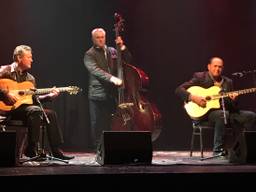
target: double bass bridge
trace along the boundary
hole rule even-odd
[[[117,106],[122,109],[126,109],[130,107],[134,106],[134,103],[128,102],[130,103],[122,103]]]

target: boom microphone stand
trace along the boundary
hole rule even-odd
[[[239,78],[243,77],[249,74],[253,74],[253,76],[256,72],[256,70],[250,70],[246,71],[243,71],[232,73],[233,76],[237,76]]]
[[[241,78],[247,75],[252,74],[253,82],[253,83],[256,88],[256,70],[247,70],[249,71],[244,71],[232,73],[232,75],[237,77],[240,78]]]
[[[40,152],[40,154],[36,156],[21,162],[22,163],[24,163],[30,161],[41,161],[50,160],[54,160],[66,163],[68,163],[68,161],[57,158],[54,157],[46,154],[45,149],[45,138],[46,126],[50,124],[49,118],[48,118],[47,114],[46,114],[41,102],[40,101],[38,96],[36,94],[35,98],[42,112],[42,116],[41,117],[43,121],[42,130],[42,146]]]

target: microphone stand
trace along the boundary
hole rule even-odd
[[[40,101],[39,96],[35,95],[35,99],[39,105],[40,108],[42,112],[42,114],[41,118],[43,121],[41,128],[42,128],[42,146],[40,152],[40,154],[36,156],[26,160],[25,160],[20,163],[24,163],[30,161],[41,161],[50,160],[54,160],[66,163],[68,163],[68,161],[57,158],[54,157],[46,154],[45,149],[45,140],[46,126],[50,124],[50,121],[43,107],[41,102]]]
[[[252,74],[255,81],[255,76],[256,70],[250,70],[248,71],[244,71],[232,73],[233,76],[238,76],[236,77],[241,78],[247,75]]]
[[[222,94],[221,99],[221,103],[223,114],[223,116],[224,124],[227,125],[226,109],[225,106],[224,97]],[[223,156],[224,155],[226,155],[225,150],[224,152],[220,152],[219,154],[208,157],[203,158],[199,159],[202,161],[205,160],[212,159]]]
[[[227,122],[226,111],[224,99],[224,97],[222,94],[221,99],[221,104],[223,112],[223,114],[224,124],[227,125]]]

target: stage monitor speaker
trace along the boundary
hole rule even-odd
[[[109,164],[134,164],[138,165],[145,164],[151,164],[152,158],[152,149],[151,132],[147,131],[103,131],[99,145],[97,151],[96,160],[100,165]]]
[[[256,163],[256,131],[245,131],[241,133],[241,134],[238,138],[229,152],[229,162],[234,163]]]
[[[16,132],[14,131],[2,131],[4,132],[0,132],[0,166],[3,167],[7,166],[7,167],[11,166],[15,166],[16,164]]]

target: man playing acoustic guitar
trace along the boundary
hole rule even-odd
[[[21,45],[16,47],[13,54],[13,58],[14,62],[9,65],[1,66],[0,71],[0,98],[1,102],[7,106],[13,106],[17,103],[19,99],[19,95],[15,95],[10,89],[11,85],[4,85],[4,82],[12,82],[11,80],[21,84],[25,82],[29,83],[35,87],[35,79],[28,71],[31,67],[33,61],[32,56],[32,50],[29,46]],[[2,114],[9,115],[14,119],[21,119],[27,124],[28,128],[28,146],[25,151],[25,155],[29,157],[33,157],[38,155],[37,146],[39,141],[40,133],[40,127],[42,124],[42,111],[40,107],[36,104],[35,100],[32,100],[31,104],[24,104],[10,111],[0,110]],[[47,131],[50,145],[53,156],[60,159],[67,160],[74,158],[74,157],[65,156],[60,150],[59,147],[63,142],[63,138],[61,130],[57,122],[57,116],[55,111],[47,109],[45,111],[49,119],[50,123],[47,127]],[[59,91],[56,89],[52,89],[49,94],[40,95],[39,98],[41,100],[51,100],[59,95]]]
[[[238,91],[233,91],[233,85],[232,80],[222,75],[224,64],[222,59],[217,57],[212,57],[208,65],[208,71],[202,72],[197,72],[193,75],[192,79],[186,82],[179,86],[176,90],[176,94],[182,98],[185,102],[185,108],[192,119],[199,120],[206,120],[213,124],[215,132],[214,135],[214,145],[213,149],[214,155],[225,154],[223,146],[224,141],[223,141],[225,125],[224,118],[224,114],[222,108],[220,104],[221,100],[221,95],[217,95],[221,92],[230,92],[225,95],[224,103],[225,109],[226,119],[230,121],[231,126],[238,129],[242,127],[249,131],[253,128],[255,122],[256,116],[255,112],[239,110],[237,104],[236,99],[240,92]],[[242,93],[251,91],[251,89],[243,90]]]

